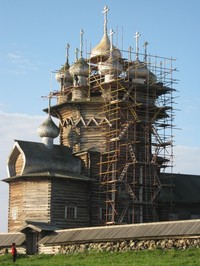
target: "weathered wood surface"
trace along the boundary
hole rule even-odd
[[[24,224],[25,220],[41,221],[46,222],[50,222],[50,213],[51,191],[51,184],[48,179],[41,179],[37,178],[37,181],[32,179],[13,183],[10,183],[10,196],[9,201],[10,199],[9,206],[10,206],[9,211],[8,224],[9,232],[14,232],[18,230]]]

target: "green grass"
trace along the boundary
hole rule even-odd
[[[117,252],[113,253],[106,252],[98,253],[93,252],[91,253],[86,253],[70,255],[38,255],[30,256],[20,255],[15,264],[15,265],[22,266],[76,266],[106,266],[104,265],[114,266],[118,265],[123,266],[181,266],[200,266],[200,249],[175,250],[173,249],[171,250],[156,250],[130,251],[121,253]],[[13,265],[11,254],[0,256],[0,266],[6,266]]]

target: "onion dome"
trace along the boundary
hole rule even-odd
[[[68,43],[67,46],[67,59],[65,65],[56,73],[55,77],[58,82],[61,83],[61,90],[63,85],[68,86],[70,86],[72,83],[72,78],[69,72],[69,70],[70,66],[68,62],[69,52],[69,47],[70,47]]]
[[[76,58],[76,60],[74,64],[69,68],[69,72],[73,77],[77,76],[82,77],[88,77],[89,73],[89,66],[85,59],[84,59],[82,55],[83,53],[83,33],[84,33],[82,29],[80,32],[80,57],[78,60],[78,54],[79,50],[77,48],[75,52]]]
[[[66,64],[56,73],[55,77],[58,82],[61,83],[63,82],[63,84],[70,83],[72,83],[72,78],[69,72],[69,65],[67,61]]]
[[[139,79],[147,81],[149,80],[152,83],[156,82],[156,77],[148,68],[146,63],[142,62],[137,59],[132,66],[130,66],[127,70],[127,74],[128,74],[130,78],[139,80]]]
[[[89,66],[87,62],[83,57],[82,55],[83,53],[82,46],[83,48],[83,30],[81,30],[80,33],[80,57],[78,60],[78,54],[79,50],[77,48],[75,53],[76,57],[76,60],[74,64],[69,68],[69,72],[73,78],[73,83],[74,87],[78,87],[80,88],[83,86],[87,86],[87,78],[89,74]]]
[[[89,66],[85,59],[81,57],[81,58],[76,61],[69,69],[69,73],[73,76],[75,75],[80,76],[88,76],[89,74]]]
[[[52,116],[48,116],[48,117],[38,128],[38,133],[40,137],[44,137],[55,138],[59,135],[60,130],[57,126],[53,121],[51,117]]]
[[[112,50],[112,52],[113,58],[117,58],[117,59],[121,58],[121,54],[120,50],[115,47],[114,45],[110,43],[110,40],[107,33],[107,14],[109,10],[107,6],[105,6],[103,12],[102,12],[104,15],[104,33],[102,38],[99,44],[91,50],[90,62],[97,61],[97,60],[99,56],[101,60],[98,60],[98,62],[100,61],[104,61],[108,59],[110,55],[110,51]]]
[[[114,57],[114,56],[112,52],[112,37],[114,33],[114,32],[111,28],[110,33],[111,38],[110,43],[110,55],[108,59],[104,62],[99,62],[98,65],[98,69],[100,74],[105,75],[105,82],[110,81],[114,78],[119,76],[119,73],[120,75],[123,69],[122,66],[119,61],[118,58]]]
[[[106,32],[105,31],[102,39],[98,45],[94,48],[92,49],[91,54],[91,59],[94,58],[102,56],[100,57],[105,58],[103,57],[108,58],[110,54],[110,40]],[[118,59],[121,58],[121,53],[119,49],[117,49],[113,44],[112,47],[112,53],[113,57]]]
[[[118,60],[119,59],[115,58],[111,55],[108,59],[108,60],[104,62],[100,62],[98,65],[99,73],[103,75],[110,75],[117,76],[122,73],[123,68],[122,67],[122,66]]]

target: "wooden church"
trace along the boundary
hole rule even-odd
[[[88,54],[88,58],[83,58],[83,30],[80,34],[80,51],[76,51],[76,59],[73,64],[69,65],[69,44],[67,48],[66,64],[56,73],[56,78],[60,85],[59,90],[48,95],[56,99],[56,104],[46,109],[47,119],[37,130],[42,139],[41,143],[20,140],[16,140],[13,148],[8,159],[8,178],[3,180],[9,184],[9,211],[8,224],[9,232],[21,231],[33,228],[33,224],[38,223],[47,231],[53,226],[61,229],[92,226],[151,222],[160,220],[158,197],[163,186],[159,175],[172,166],[173,133],[171,133],[173,125],[173,96],[175,80],[173,78],[173,59],[148,55],[147,50],[147,41],[144,45],[144,53],[139,53],[139,40],[140,34],[136,31],[135,40],[135,52],[131,47],[126,51],[122,51],[114,45],[114,32],[107,30],[107,17],[109,9],[105,7],[103,11],[104,21],[103,36],[101,40]],[[59,145],[54,145],[53,140],[59,135],[60,141]],[[58,121],[59,127],[53,122],[52,117]]]

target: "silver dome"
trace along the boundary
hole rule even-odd
[[[132,66],[130,66],[127,70],[127,74],[128,74],[130,78],[134,78],[145,79],[150,78],[148,79],[152,82],[156,82],[156,77],[148,68],[146,63],[142,62],[137,59]]]
[[[55,74],[55,77],[58,82],[61,82],[62,78],[64,82],[70,81],[68,82],[72,81],[72,78],[69,72],[70,65],[69,67],[69,65],[67,61],[64,66]]]
[[[76,61],[69,69],[69,73],[73,76],[75,75],[80,76],[88,76],[89,74],[89,66],[85,60],[82,57]]]
[[[103,37],[99,44],[94,48],[92,49],[90,58],[94,58],[100,56],[104,56],[108,58],[110,55],[110,40],[107,34],[108,33],[104,33]],[[119,49],[117,49],[113,44],[112,49],[112,53],[113,57],[118,59],[121,58],[121,53]]]
[[[59,135],[60,131],[60,130],[53,121],[51,117],[49,115],[48,117],[38,128],[38,133],[41,138],[52,138],[52,139],[57,137]]]
[[[121,74],[122,70],[123,70],[122,66],[118,60],[112,56],[108,58],[108,60],[104,62],[100,62],[98,65],[98,67],[100,74],[104,75],[108,74],[117,75]]]

